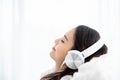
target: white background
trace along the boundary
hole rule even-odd
[[[118,59],[120,55],[119,47],[120,43],[120,27],[120,1],[118,0],[0,0],[0,80],[39,80],[40,78],[40,74],[46,70],[52,68],[54,65],[54,61],[50,58],[49,53],[51,49],[54,44],[54,40],[59,37],[63,36],[66,32],[72,28],[76,27],[78,25],[87,25],[99,31],[106,44],[108,45],[110,59],[113,60],[115,66],[113,69],[113,71],[115,67],[116,73],[119,71],[118,67]]]

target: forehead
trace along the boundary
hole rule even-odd
[[[72,29],[67,32],[66,33],[65,35],[67,36],[68,40],[74,40],[74,36],[75,32],[76,29],[74,28]]]

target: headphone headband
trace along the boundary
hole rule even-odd
[[[103,39],[99,39],[99,40],[86,49],[80,52],[83,54],[84,58],[87,58],[88,57],[100,49],[104,44],[102,40]]]

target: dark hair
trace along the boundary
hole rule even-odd
[[[73,50],[77,50],[82,51],[89,47],[100,39],[100,37],[99,33],[95,30],[91,28],[84,25],[80,25],[76,27],[76,29],[74,39],[74,45],[72,49]],[[76,69],[77,70],[73,70],[67,67],[64,71],[55,72],[47,75],[40,79],[41,80],[60,80],[61,78],[62,77],[66,75],[73,75],[74,72],[79,71]],[[85,63],[86,62],[90,61],[93,57],[99,57],[99,56],[107,53],[107,46],[105,44],[101,47],[103,48],[101,48],[93,54],[85,59]]]

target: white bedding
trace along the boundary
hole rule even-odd
[[[120,80],[118,70],[117,72],[117,68],[118,68],[116,64],[114,63],[117,63],[113,60],[107,55],[105,55],[101,56],[102,57],[92,59],[91,61],[80,66],[78,72],[74,73],[73,77],[68,77],[70,75],[65,76],[62,78],[60,79],[62,80]],[[67,76],[67,79],[66,78]]]
[[[112,59],[107,55],[102,55],[104,56],[94,58],[89,62],[88,62],[84,64],[79,67],[78,72],[74,73],[74,74],[73,76],[69,75],[67,75],[61,78],[61,80],[120,80],[118,70],[118,68],[116,64],[116,61]],[[46,71],[42,76],[49,73],[54,72],[54,69],[53,69]]]

